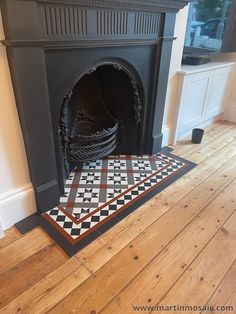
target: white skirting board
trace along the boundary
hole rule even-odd
[[[223,116],[225,120],[236,123],[236,103],[230,103],[225,109],[224,116]]]
[[[27,185],[20,188],[17,188],[6,193],[0,194],[0,237],[1,235],[1,227],[3,231],[9,228],[19,221],[31,215],[36,212],[35,198],[33,189],[31,185]]]

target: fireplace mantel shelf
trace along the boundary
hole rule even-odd
[[[63,4],[77,5],[90,6],[96,6],[110,8],[116,8],[130,10],[137,10],[157,12],[161,11],[165,12],[169,11],[176,12],[178,11],[188,4],[189,0],[147,0],[143,1],[133,0],[118,0],[120,1],[112,0],[35,0],[42,3]],[[35,1],[33,0],[27,0],[30,1]]]

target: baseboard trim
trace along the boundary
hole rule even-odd
[[[36,209],[34,193],[32,185],[28,184],[20,188],[17,188],[8,192],[4,193],[0,195],[0,219],[2,226],[3,231],[9,228],[19,221],[35,213]],[[0,236],[1,234],[1,225],[0,227]]]

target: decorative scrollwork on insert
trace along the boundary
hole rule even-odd
[[[59,122],[59,131],[60,145],[63,156],[63,164],[65,171],[67,177],[68,177],[70,172],[69,165],[69,154],[68,156],[69,148],[68,128],[67,125],[67,107],[71,98],[72,94],[72,92],[70,92],[65,96],[64,101],[64,103],[62,111]]]
[[[134,92],[134,107],[135,120],[137,124],[141,122],[142,110],[142,104],[139,93],[138,86],[137,82],[133,80],[130,81],[130,82]]]

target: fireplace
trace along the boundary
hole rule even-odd
[[[152,154],[160,151],[162,139],[162,125],[170,59],[172,46],[176,12],[187,4],[188,0],[121,0],[117,1],[95,0],[2,0],[1,5],[6,40],[2,42],[7,46],[7,50],[18,110],[25,143],[31,178],[35,193],[38,211],[42,213],[58,205],[60,196],[64,194],[64,184],[72,168],[81,162],[111,154]]]

